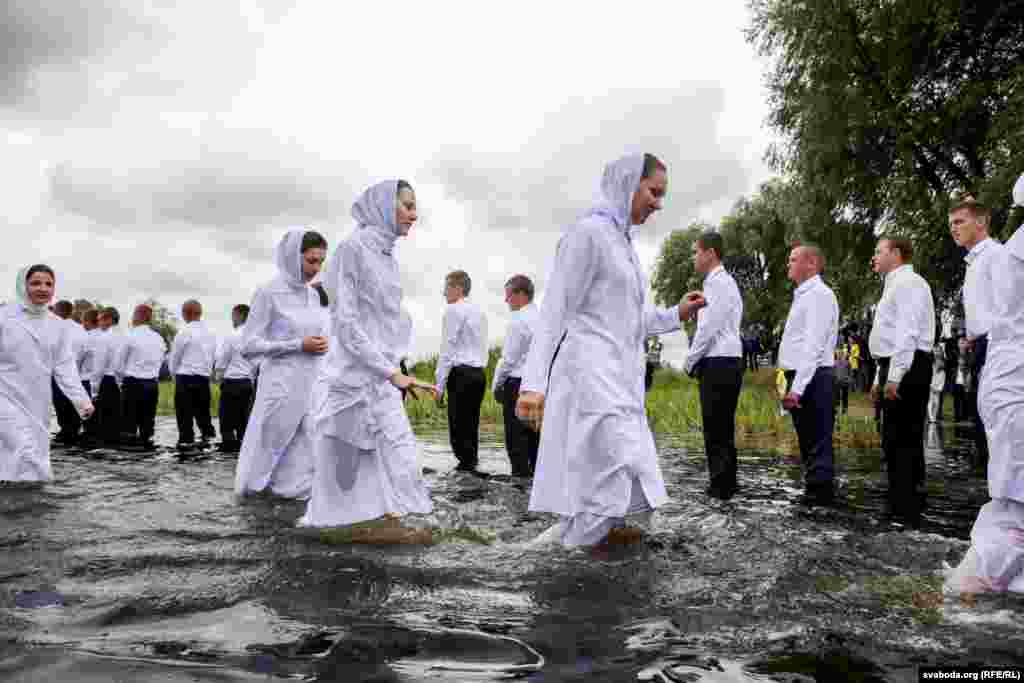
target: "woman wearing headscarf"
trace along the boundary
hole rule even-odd
[[[49,312],[47,305],[54,295],[55,273],[46,265],[35,265],[19,271],[16,283],[16,303],[0,307],[0,482],[42,482],[51,479],[49,424],[52,397],[51,376],[84,420],[93,414],[93,405],[84,389],[76,366],[71,335],[64,323]]]
[[[239,347],[246,360],[261,359],[259,384],[237,464],[235,490],[238,495],[266,492],[285,497],[306,498],[309,494],[313,468],[313,436],[311,388],[316,380],[322,359],[328,348],[328,317],[317,292],[309,285],[319,271],[325,257],[327,245],[320,233],[292,228],[280,241],[274,253],[278,276],[255,293]]]
[[[402,403],[401,390],[421,385],[399,370],[401,357],[408,347],[411,330],[410,318],[401,310],[402,293],[399,270],[394,250],[397,239],[408,234],[417,217],[415,196],[409,183],[393,180],[379,183],[366,190],[351,209],[358,226],[332,257],[326,271],[325,284],[330,301],[334,347],[326,367],[327,394],[319,414],[313,493],[299,525],[311,527],[341,526],[372,519],[431,512],[432,505],[418,465],[418,446]]]
[[[645,338],[674,331],[704,303],[700,294],[690,293],[678,307],[656,309],[647,302],[647,283],[632,242],[631,227],[644,223],[660,207],[667,188],[667,168],[653,155],[638,154],[617,160],[606,166],[601,184],[602,199],[560,237],[523,379],[516,413],[538,430],[543,416],[540,445],[529,509],[561,515],[562,521],[543,535],[542,540],[556,540],[567,546],[594,545],[608,539],[613,529],[624,526],[626,515],[649,512],[668,500],[644,406]]]

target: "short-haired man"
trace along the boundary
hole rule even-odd
[[[168,347],[163,337],[152,328],[153,309],[149,305],[141,304],[134,309],[132,321],[132,330],[127,333],[116,367],[122,389],[123,403],[123,420],[122,443],[140,446],[148,451],[154,449],[153,438],[159,395],[159,372]]]
[[[202,306],[197,300],[189,300],[182,305],[182,317],[185,324],[175,337],[168,361],[169,370],[175,377],[175,410],[179,434],[178,447],[187,449],[195,446],[194,421],[200,430],[203,443],[215,438],[216,433],[212,425],[210,375],[213,371],[216,349],[216,338],[201,319],[202,315]]]
[[[786,321],[779,352],[779,365],[785,371],[788,387],[782,402],[785,409],[789,410],[797,433],[804,472],[804,493],[800,502],[809,505],[829,505],[834,499],[833,427],[834,353],[838,336],[838,305],[835,295],[819,276],[826,264],[821,250],[814,245],[805,244],[793,248],[789,257],[788,276],[796,285],[793,302]]]
[[[912,267],[913,245],[909,240],[897,237],[883,237],[878,241],[872,263],[873,270],[884,277],[884,290],[876,309],[868,348],[877,362],[877,374],[871,390],[873,399],[882,403],[882,445],[887,465],[889,511],[894,517],[914,526],[918,525],[925,479],[924,438],[934,357],[935,313],[931,287]]]
[[[697,329],[686,358],[685,371],[698,379],[706,457],[708,461],[709,485],[706,492],[711,497],[727,500],[737,491],[737,452],[735,442],[735,416],[744,373],[743,348],[739,331],[743,313],[743,301],[734,278],[722,266],[724,244],[721,234],[714,232],[705,232],[694,241],[692,248],[695,269],[704,276],[703,295],[707,305],[697,312]]]
[[[215,363],[215,369],[222,372],[220,397],[218,411],[219,421],[222,441],[220,447],[221,452],[234,453],[239,452],[251,411],[253,396],[253,365],[241,355],[241,329],[247,319],[250,308],[244,304],[238,304],[232,309],[231,316],[234,332],[222,339]]]
[[[492,388],[496,399],[503,407],[505,442],[513,476],[528,477],[534,474],[540,437],[539,432],[532,430],[515,416],[515,406],[518,399],[522,375],[538,320],[537,307],[533,304],[534,284],[526,275],[514,275],[505,284],[505,301],[513,315],[507,329],[501,359],[495,370]]]
[[[100,333],[96,336],[94,349],[95,357],[95,365],[90,384],[96,398],[96,412],[92,419],[96,421],[97,438],[105,445],[115,447],[119,445],[122,422],[122,401],[120,385],[118,381],[116,363],[119,357],[124,338],[119,329],[119,313],[115,307],[106,307],[100,311],[98,319]]]
[[[486,389],[485,369],[488,361],[487,338],[487,322],[483,311],[474,303],[467,300],[471,289],[471,279],[465,271],[456,270],[446,276],[444,295],[448,303],[443,322],[442,345],[436,372],[436,383],[439,400],[448,389],[448,418],[451,446],[459,464],[456,469],[460,471],[475,471],[478,463],[480,409]]]
[[[53,439],[55,443],[66,445],[73,445],[78,442],[82,421],[76,409],[65,395],[55,380],[51,379],[52,400],[56,414],[59,430]],[[81,325],[71,319],[73,312],[73,306],[71,302],[66,300],[60,300],[54,306],[53,312],[61,320],[64,327],[64,334],[68,337],[76,363],[77,367],[81,368],[80,362],[82,354],[85,350],[86,337]]]

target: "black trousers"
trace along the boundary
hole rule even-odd
[[[515,406],[518,399],[521,382],[521,378],[509,378],[505,381],[502,391],[502,398],[506,448],[509,458],[513,476],[532,476],[535,470],[540,438],[540,434],[528,427],[515,416]]]
[[[132,438],[137,437],[144,443],[152,440],[159,397],[159,384],[157,379],[141,379],[133,377],[125,377],[122,384],[123,414],[124,434]]]
[[[918,514],[919,499],[916,490],[925,480],[924,440],[927,422],[927,406],[930,396],[930,387],[933,368],[933,354],[917,351],[910,368],[899,383],[899,400],[889,400],[883,396],[890,365],[890,358],[878,358],[880,374],[879,388],[883,392],[882,405],[883,415],[882,446],[887,465],[889,485],[888,497],[893,512],[904,514]]]
[[[59,431],[56,438],[65,442],[72,442],[78,439],[82,423],[81,419],[73,405],[59,387],[55,380],[51,380],[52,398],[59,427]]]
[[[818,367],[801,396],[801,408],[793,408],[790,412],[798,438],[804,477],[805,488],[810,491],[826,489],[831,490],[834,477],[834,464],[833,441],[834,417],[833,399],[834,387],[834,370],[830,367]],[[787,385],[791,387],[796,371],[786,371]]]
[[[453,367],[449,374],[446,385],[448,396],[448,420],[451,446],[460,466],[464,468],[476,468],[478,461],[480,412],[486,388],[484,368],[461,365]]]
[[[112,445],[119,443],[122,424],[122,407],[121,390],[113,376],[107,375],[102,378],[98,394],[96,413],[93,419],[98,419],[97,430],[97,437],[105,443]]]
[[[974,371],[975,382],[972,399],[969,407],[974,420],[974,441],[979,462],[983,464],[988,462],[989,454],[986,429],[977,407],[977,398],[980,393],[983,370],[987,355],[987,335],[983,335],[974,341],[975,358]]]
[[[211,408],[211,393],[209,377],[197,375],[180,375],[176,375],[175,391],[175,410],[179,434],[179,443],[194,443],[194,434],[193,419],[198,427],[203,438],[208,439],[215,437],[216,433],[212,425]]]
[[[699,392],[702,416],[705,451],[707,456],[710,487],[724,494],[731,494],[737,488],[737,451],[735,443],[735,417],[744,371],[743,359],[726,357],[706,357],[700,361],[698,370],[700,379]]]
[[[221,388],[218,411],[221,435],[225,443],[237,443],[242,441],[251,411],[254,390],[252,381],[248,379],[224,379],[221,383]]]

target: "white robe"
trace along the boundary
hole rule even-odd
[[[991,293],[996,315],[989,333],[989,345],[978,396],[979,412],[985,425],[990,451],[987,470],[990,501],[981,508],[971,532],[971,546],[960,565],[947,581],[947,586],[960,590],[979,589],[1024,592],[1024,299],[1019,295],[1024,289],[1024,226],[1008,242],[992,268],[1001,275],[993,280]]]
[[[640,181],[642,157],[624,159],[606,168],[602,189],[608,206],[595,209],[562,234],[544,296],[535,337],[526,366],[522,390],[546,393],[544,419],[529,510],[555,513],[567,518],[561,529],[561,542],[566,545],[588,545],[598,542],[623,516],[660,506],[668,500],[644,406],[645,338],[679,329],[678,308],[656,309],[646,302],[647,284],[629,236],[629,206]]]
[[[90,404],[79,375],[75,361],[71,328],[58,318],[49,314],[41,318],[31,318],[19,304],[0,307],[0,482],[40,482],[51,480],[49,419],[52,397],[51,376],[80,413]]]
[[[301,351],[302,339],[308,336],[328,336],[329,320],[316,291],[307,285],[280,276],[255,293],[249,316],[242,332],[241,354],[248,359],[262,358],[257,393],[240,451],[236,473],[235,492],[240,495],[265,491],[286,497],[305,498],[309,495],[313,471],[312,390],[324,356]]]
[[[299,524],[308,527],[326,527],[347,525],[391,514],[428,514],[433,508],[419,469],[419,449],[398,390],[388,381],[408,347],[411,331],[410,320],[401,309],[402,294],[398,264],[391,252],[398,232],[393,229],[395,182],[386,182],[372,188],[353,206],[353,215],[361,226],[339,248],[329,263],[325,278],[332,314],[333,348],[325,369],[327,390],[319,415],[316,445],[316,468],[311,499]],[[376,220],[378,225],[365,225],[368,220]]]

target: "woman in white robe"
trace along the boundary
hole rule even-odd
[[[699,295],[691,294],[677,307],[655,309],[647,300],[647,285],[629,231],[659,209],[668,182],[665,167],[654,156],[639,154],[617,160],[606,167],[601,184],[602,201],[565,230],[557,246],[554,264],[543,298],[536,335],[529,354],[516,414],[538,427],[541,413],[544,419],[529,510],[559,514],[564,519],[541,537],[567,546],[594,545],[606,539],[613,528],[625,526],[625,516],[650,512],[668,500],[644,406],[645,338],[674,331],[704,303]]]
[[[414,385],[414,380],[400,372],[400,359],[408,347],[411,325],[401,308],[402,292],[398,264],[393,252],[398,237],[407,235],[417,216],[412,188],[402,181],[386,181],[369,188],[354,204],[351,212],[359,227],[340,245],[326,268],[325,283],[330,302],[334,346],[326,366],[327,394],[319,414],[315,474],[311,499],[299,524],[308,527],[335,527],[390,516],[430,513],[433,507],[419,468],[419,448],[403,406],[401,390]]]
[[[313,473],[313,450],[312,389],[328,346],[329,318],[317,292],[310,285],[325,258],[326,242],[318,233],[301,229],[291,229],[282,239],[274,252],[278,276],[256,292],[242,334],[240,347],[242,355],[249,360],[261,359],[258,388],[240,452],[236,471],[235,492],[240,495],[263,492],[291,498],[308,499]]]
[[[47,305],[53,296],[55,280],[54,272],[47,266],[37,265],[19,271],[16,286],[16,303],[0,307],[0,482],[44,482],[51,479],[49,422],[51,400],[51,376],[84,420],[93,414],[93,406],[82,385],[74,357],[70,327],[48,311]]]
[[[1024,592],[1024,297],[1024,226],[1020,226],[1006,244],[1006,250],[999,255],[1001,262],[991,266],[1001,276],[994,281],[996,313],[989,335],[988,350],[978,397],[979,412],[985,426],[990,450],[987,471],[990,500],[980,510],[971,532],[971,546],[961,563],[947,580],[947,587],[962,592],[1007,591]],[[1013,191],[1015,204],[1024,208],[1024,174]]]

